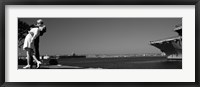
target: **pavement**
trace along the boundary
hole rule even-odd
[[[72,66],[68,66],[64,65],[66,66],[58,65],[41,65],[39,69],[84,69],[82,67]],[[22,68],[26,65],[18,65],[18,69],[24,69]],[[36,69],[36,68],[35,64],[32,69]]]

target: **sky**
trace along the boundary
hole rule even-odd
[[[40,55],[58,55],[71,54],[73,51],[77,54],[126,54],[149,53],[161,53],[160,50],[150,45],[149,42],[152,41],[170,37],[177,36],[179,35],[175,32],[173,30],[177,24],[182,24],[182,18],[42,18],[47,28],[47,32],[40,38]],[[30,25],[36,23],[37,18],[19,18],[19,20],[24,21]],[[20,47],[19,52],[22,55],[26,53]]]

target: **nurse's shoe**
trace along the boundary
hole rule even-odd
[[[24,69],[30,69],[31,66],[29,65],[27,65],[22,68]]]
[[[37,69],[40,68],[41,63],[42,64],[39,60],[37,63],[37,68],[36,66]]]

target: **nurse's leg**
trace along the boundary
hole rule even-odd
[[[26,68],[24,69],[29,68],[30,68],[30,57],[29,50],[27,48],[26,50],[27,58],[26,56],[27,61],[27,65],[22,68]]]

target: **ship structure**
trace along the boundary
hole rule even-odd
[[[161,52],[166,55],[168,59],[182,59],[182,25],[176,25],[174,29],[175,30],[173,31],[178,33],[178,36],[165,39],[153,41],[150,41],[150,45],[151,45],[159,49],[160,49]]]

